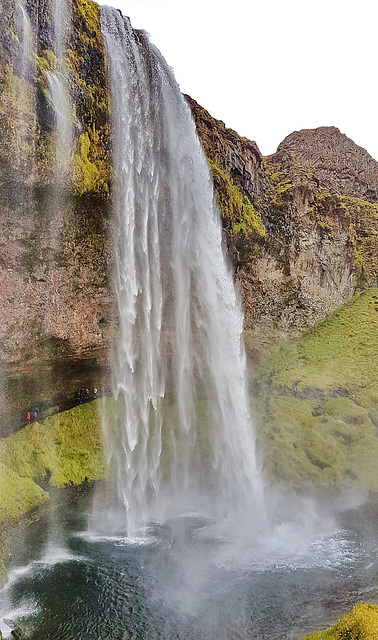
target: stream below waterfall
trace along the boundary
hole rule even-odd
[[[372,502],[340,514],[328,531],[319,532],[301,548],[282,551],[278,546],[265,555],[263,551],[230,548],[224,540],[201,535],[206,529],[207,522],[199,516],[179,518],[151,528],[145,539],[129,540],[121,536],[91,536],[86,529],[91,496],[67,490],[58,493],[57,506],[31,524],[21,527],[11,541],[8,562],[8,582],[0,592],[0,626],[5,638],[18,619],[30,640],[249,640],[253,638],[271,640],[296,639],[314,630],[326,627],[359,601],[378,602],[378,560],[376,554],[377,537],[375,527],[378,505]]]

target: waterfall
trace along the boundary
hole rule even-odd
[[[52,0],[52,12],[54,36],[53,42],[54,44],[53,51],[56,59],[56,63],[53,69],[46,71],[47,87],[49,100],[55,114],[56,122],[56,153],[55,168],[58,176],[68,174],[70,155],[73,143],[72,114],[72,107],[69,88],[69,75],[66,67],[65,56],[67,45],[72,27],[71,7],[67,0]]]
[[[113,9],[102,7],[101,21],[106,47],[111,91],[114,181],[113,200],[114,285],[119,323],[114,352],[113,392],[115,399],[115,415],[104,420],[104,443],[113,489],[112,517],[133,537],[151,522],[186,513],[200,513],[237,526],[244,520],[251,529],[255,520],[261,520],[263,497],[261,477],[255,454],[255,438],[249,415],[245,373],[245,357],[241,339],[243,320],[230,269],[223,254],[221,226],[214,200],[211,178],[190,111],[169,68],[157,49],[150,44],[145,33],[133,30],[128,19]]]
[[[16,71],[15,81],[6,87],[5,92],[7,99],[14,103],[14,116],[15,125],[11,133],[12,157],[12,165],[15,175],[21,174],[25,176],[25,182],[29,182],[29,176],[32,176],[35,170],[35,131],[36,127],[35,108],[35,95],[30,81],[35,72],[34,51],[34,36],[29,17],[26,10],[24,0],[16,0],[12,14],[12,27],[15,39],[18,45],[12,49],[10,57],[12,66]]]

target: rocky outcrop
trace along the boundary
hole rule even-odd
[[[230,255],[240,287],[245,315],[246,332],[250,346],[257,350],[266,343],[296,334],[329,314],[352,297],[357,290],[378,285],[378,207],[375,203],[378,183],[378,162],[334,127],[322,127],[316,130],[296,132],[286,138],[274,155],[263,159],[256,145],[238,137],[236,133],[226,129],[223,123],[215,120],[195,102],[189,99],[199,135],[211,167],[215,164],[232,179],[255,212],[255,220],[261,220],[261,225],[249,228],[242,224],[242,211],[231,225],[229,212],[225,204],[224,188],[215,171],[214,182]]]
[[[225,127],[223,122],[215,119],[191,97],[187,95],[185,97],[195,117],[196,127],[207,157],[232,179],[234,184],[239,187],[243,194],[248,197],[251,202],[263,193],[263,179],[262,156],[256,143],[240,136],[234,131]]]
[[[234,265],[238,269],[241,253],[246,254],[255,243],[265,236],[265,228],[260,213],[256,210],[255,202],[264,202],[265,182],[263,159],[256,143],[240,137],[235,131],[226,128],[223,122],[215,119],[192,98],[185,96],[195,120],[197,131],[209,163],[217,198],[217,202],[222,219],[225,243],[228,252]]]
[[[285,138],[278,147],[275,157],[282,165],[290,166],[293,162],[297,162],[306,169],[310,170],[319,184],[333,192],[346,196],[357,197],[370,202],[378,202],[378,164],[365,149],[358,146],[336,127],[320,127],[315,129],[298,131],[294,132]]]

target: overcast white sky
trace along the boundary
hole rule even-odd
[[[264,155],[273,153],[285,136],[296,130],[327,125],[335,125],[378,160],[378,76],[377,31],[378,5],[376,0],[315,0],[235,0],[228,2],[213,0],[109,0],[98,4],[107,4],[121,9],[131,20],[133,27],[145,29],[173,69],[182,91],[189,94],[215,117],[242,135],[256,141]]]

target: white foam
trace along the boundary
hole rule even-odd
[[[131,537],[123,535],[103,535],[95,534],[89,531],[85,532],[76,533],[75,536],[83,538],[89,542],[104,542],[113,544],[115,546],[150,546],[157,543],[157,538],[152,536]]]
[[[31,615],[38,613],[40,609],[36,604],[32,602],[28,602],[16,608],[8,608],[4,607],[4,612],[1,613],[0,622],[0,630],[3,636],[3,638],[7,638],[11,636],[11,631],[15,626],[17,622],[20,618],[25,618]]]
[[[33,562],[33,564],[38,565],[44,565],[53,566],[57,564],[73,561],[79,562],[83,560],[84,557],[70,553],[66,548],[52,545],[48,544],[43,555],[40,559]]]

